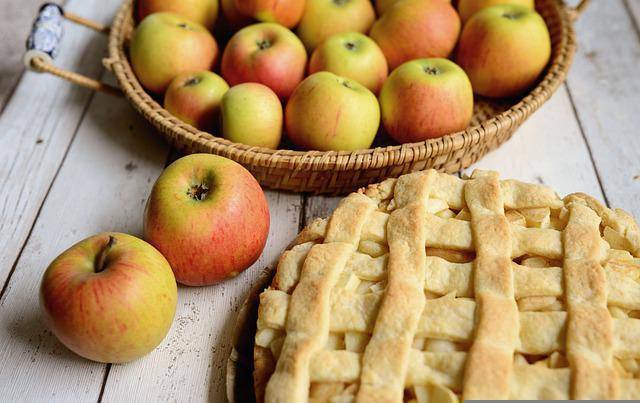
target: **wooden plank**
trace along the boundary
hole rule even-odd
[[[3,364],[0,368],[0,389],[3,401],[97,401],[102,386],[106,365],[91,362],[76,356],[60,344],[52,334],[46,330],[41,320],[38,301],[38,290],[42,274],[48,263],[57,255],[77,241],[93,234],[109,230],[126,232],[139,235],[142,229],[142,213],[149,190],[164,164],[168,149],[158,136],[152,133],[148,125],[124,100],[105,95],[96,95],[87,112],[82,124],[47,198],[0,303],[0,336],[0,348]]]
[[[23,77],[0,119],[0,244],[4,248],[0,258],[0,284],[4,284],[27,237],[52,181],[75,133],[91,95],[88,91],[51,76],[28,72]],[[68,23],[65,27],[65,38],[57,63],[61,67],[77,71],[90,76],[97,76],[101,70],[101,59],[106,47],[106,37],[84,28]],[[118,5],[118,0],[74,0],[69,2],[68,10],[106,23],[110,21]]]
[[[611,206],[625,209],[636,217],[640,217],[640,138],[638,132],[640,125],[640,76],[637,71],[640,58],[640,40],[636,25],[622,1],[593,1],[580,17],[576,25],[580,46],[568,83],[569,91],[576,108],[581,127],[587,140],[607,199]],[[638,10],[637,1],[628,4],[636,3],[634,10]]]
[[[307,196],[305,203],[303,218],[304,226],[309,224],[316,218],[324,218],[329,217],[340,201],[344,196]]]
[[[0,61],[0,112],[9,99],[12,92],[24,70],[23,57],[25,45],[25,41],[30,31],[32,23],[42,0],[20,0],[22,1],[6,2],[2,3],[2,13],[0,13],[0,53],[1,56]]]
[[[628,10],[632,17],[633,18],[634,28],[636,32],[640,32],[640,3],[636,0],[624,0],[626,6],[627,6]]]
[[[510,140],[465,171],[469,175],[475,168],[496,170],[505,178],[511,178],[533,183],[543,183],[550,186],[562,196],[575,192],[585,192],[602,200],[603,196],[584,140],[581,134],[566,88],[562,86],[542,107],[523,124]]]
[[[226,400],[225,377],[226,362],[231,348],[231,337],[238,311],[254,281],[263,269],[274,262],[298,232],[300,216],[301,196],[284,192],[265,191],[270,205],[271,225],[268,241],[263,255],[252,267],[235,278],[214,286],[204,287],[180,287],[178,309],[172,329],[157,351],[133,363],[112,367],[105,388],[104,401],[126,401],[134,397],[139,401],[203,401],[220,402]]]

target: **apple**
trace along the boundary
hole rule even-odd
[[[179,283],[192,286],[210,285],[237,275],[255,262],[264,248],[269,230],[269,209],[264,193],[255,178],[241,165],[226,158],[210,154],[194,154],[179,159],[166,168],[154,184],[145,208],[144,223],[144,235],[146,240],[153,245],[167,258]]]
[[[473,93],[470,81],[463,70],[448,59],[435,58],[431,59],[420,59],[404,63],[390,74],[380,93],[380,101],[383,126],[390,136],[400,143],[417,142],[441,136],[465,129],[469,124],[473,114]]]
[[[515,5],[498,5],[481,10],[473,15],[465,25],[458,48],[456,61],[466,71],[476,94],[492,98],[517,96],[533,86],[549,61],[551,53],[551,43],[548,28],[540,15],[527,7]]]
[[[287,134],[295,144],[305,149],[326,151],[333,150],[342,150],[347,151],[370,148],[380,125],[380,109],[375,95],[364,86],[353,80],[335,75],[329,72],[318,72],[307,77],[295,90],[285,108],[285,122]]]
[[[131,40],[129,52],[133,71],[144,87],[153,92],[158,93],[164,92],[174,78],[181,73],[192,71],[210,70],[215,62],[218,50],[216,41],[205,27],[176,14],[163,12],[149,15],[137,27]]]
[[[302,18],[297,28],[297,33],[309,52],[312,52],[318,45],[331,36],[335,34],[347,32],[356,32],[367,33],[375,20],[375,13],[372,4],[369,0],[307,0]]]
[[[309,73],[313,74],[319,71],[327,71],[357,81],[371,91],[377,94],[388,75],[388,66],[384,55],[375,42],[364,34],[353,32],[333,35],[322,43],[312,54],[309,65]]]
[[[448,57],[456,45],[461,25],[460,20],[453,6],[447,0],[402,0],[386,11],[374,24],[370,32],[370,37],[379,45],[386,57],[391,70],[407,61],[419,58]]]
[[[278,97],[269,87],[258,83],[244,83],[233,87],[222,97],[222,136],[230,141],[242,143],[248,145],[276,149],[281,141],[283,122],[283,113],[282,106]]]
[[[213,131],[218,120],[222,98],[229,88],[228,84],[218,75],[209,71],[202,71],[191,73],[184,73],[177,76],[170,84],[165,94],[164,103],[164,108],[179,119],[201,130]]]
[[[272,23],[259,23],[244,28],[237,32],[230,40],[223,54],[221,69],[222,75],[227,81],[232,86],[245,82],[257,82],[268,86],[282,99],[288,98],[295,88],[303,80],[307,61],[307,54],[303,45],[294,33],[280,25]]]
[[[222,11],[222,13],[230,27],[236,29],[248,25],[252,22],[251,18],[241,13],[237,8],[235,4],[235,0],[221,0],[220,4]]]
[[[167,260],[151,245],[133,236],[120,233],[102,233],[78,242],[60,255],[49,265],[42,278],[40,290],[40,303],[45,323],[56,337],[68,348],[77,354],[90,360],[107,363],[120,363],[132,361],[147,354],[160,344],[170,329],[177,306],[177,290],[175,278]]]
[[[460,17],[463,23],[467,21],[471,16],[482,9],[501,4],[519,4],[533,10],[535,6],[534,0],[459,0],[457,6]]]
[[[235,0],[235,5],[238,10],[245,15],[252,17],[260,21],[277,23],[291,29],[298,24],[302,16],[305,6],[305,0]]]
[[[138,0],[138,17],[140,21],[148,15],[159,12],[171,12],[178,14],[204,26],[210,30],[213,28],[218,14],[218,0]]]
[[[383,15],[385,11],[392,7],[395,4],[402,0],[376,0],[376,10],[379,16]]]

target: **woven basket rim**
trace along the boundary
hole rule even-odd
[[[446,155],[482,142],[489,142],[503,128],[519,124],[550,98],[566,76],[576,48],[575,34],[572,24],[572,13],[563,1],[553,2],[562,23],[560,41],[544,75],[530,92],[507,110],[477,125],[471,126],[464,130],[441,137],[420,142],[385,146],[353,151],[302,151],[283,149],[275,150],[235,143],[213,134],[198,130],[173,116],[167,111],[145,91],[133,72],[125,48],[128,18],[132,15],[134,0],[124,0],[113,22],[109,38],[109,55],[104,64],[113,71],[125,95],[137,110],[162,131],[176,133],[183,144],[198,144],[213,150],[218,154],[231,158],[241,163],[264,168],[285,167],[292,171],[350,171],[356,163],[363,169],[390,166],[389,161],[394,161],[394,165],[414,160]],[[398,153],[401,157],[398,162]]]

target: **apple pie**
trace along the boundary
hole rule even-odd
[[[573,194],[561,199],[547,186],[500,179],[495,172],[475,171],[469,179],[430,171],[409,174],[368,187],[343,199],[330,218],[313,221],[281,256],[272,285],[261,294],[254,351],[254,384],[258,402],[452,402],[461,399],[640,399],[640,232],[634,219],[622,210],[610,210],[586,194]]]

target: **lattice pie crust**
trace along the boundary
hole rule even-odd
[[[640,233],[634,219],[622,210],[610,210],[585,194],[574,194],[561,199],[548,187],[499,178],[496,172],[477,171],[467,180],[429,170],[384,181],[343,199],[331,217],[314,221],[280,258],[272,286],[261,294],[255,352],[255,387],[258,400],[269,402],[434,402],[451,402],[460,399],[640,399]]]

